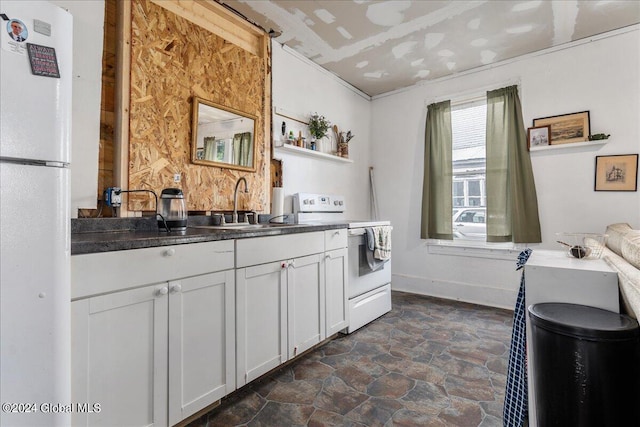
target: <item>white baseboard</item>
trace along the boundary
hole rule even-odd
[[[490,287],[485,285],[473,284],[449,281],[436,280],[399,274],[392,274],[392,290],[405,292],[459,301],[504,309],[513,310],[517,296],[517,290],[513,291],[508,289]]]

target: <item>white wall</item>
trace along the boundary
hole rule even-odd
[[[369,212],[369,172],[371,148],[370,143],[370,99],[337,78],[290,50],[282,47],[278,42],[273,42],[272,66],[273,70],[272,90],[273,106],[306,118],[315,113],[325,116],[332,124],[336,124],[340,130],[351,130],[355,136],[349,144],[349,157],[354,163],[340,163],[324,159],[304,157],[286,153],[277,153],[273,156],[282,160],[283,170],[283,185],[285,197],[284,213],[292,213],[291,195],[298,192],[306,192],[332,194],[344,194],[347,202],[347,216],[353,219],[368,218]],[[279,137],[282,118],[275,116],[273,121],[274,135]]]
[[[607,223],[626,222],[640,229],[640,192],[593,192],[595,155],[640,153],[640,31],[637,25],[631,31],[611,33],[606,37],[573,44],[570,48],[524,57],[475,72],[419,86],[372,100],[371,126],[372,144],[372,164],[378,173],[377,185],[381,216],[392,220],[393,227],[393,288],[498,306],[513,308],[520,275],[515,272],[515,257],[507,261],[429,253],[426,243],[419,239],[426,103],[505,82],[520,80],[524,122],[531,123],[534,118],[590,110],[592,133],[611,133],[609,143],[603,146],[535,152],[531,155],[538,197],[543,244],[532,246],[559,250],[554,233],[563,231],[604,232]]]
[[[104,14],[104,0],[83,1],[71,0],[54,0],[53,3],[69,11],[73,17],[74,32],[73,49],[72,151],[71,156],[71,214],[75,219],[79,208],[96,208],[97,201],[96,192],[96,184],[98,180],[98,168],[100,129],[100,116]]]

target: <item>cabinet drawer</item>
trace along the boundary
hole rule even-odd
[[[167,246],[90,254],[77,255],[71,256],[71,298],[75,299],[110,292],[181,278],[234,268],[234,245],[232,240]]]
[[[341,229],[327,230],[324,232],[325,238],[325,249],[326,251],[348,247],[347,246],[348,239],[347,234],[347,228]]]
[[[271,236],[255,238],[249,238],[236,240],[236,268],[240,268],[255,265],[320,253],[324,251],[324,235],[322,231],[314,232]]]

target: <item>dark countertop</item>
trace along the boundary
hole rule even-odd
[[[312,225],[298,224],[268,224],[264,228],[238,229],[209,229],[188,227],[186,231],[178,232],[159,231],[156,220],[152,218],[102,218],[98,219],[73,219],[71,227],[71,255],[85,254],[183,244],[197,243],[222,240],[258,237],[346,228],[348,223],[317,224]],[[211,216],[203,220],[193,219],[189,217],[189,225],[208,225],[202,221],[210,221]]]

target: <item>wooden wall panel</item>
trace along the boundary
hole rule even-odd
[[[115,186],[114,165],[114,132],[116,120],[115,95],[116,43],[116,11],[117,5],[116,0],[105,0],[105,7],[104,37],[103,46],[102,71],[102,82],[100,128],[100,139],[97,189],[98,209],[102,216],[112,215],[111,209],[100,209],[103,199],[103,192],[105,188]],[[92,212],[88,216],[94,216]]]
[[[132,5],[131,48],[128,189],[152,189],[159,195],[163,188],[172,187],[182,188],[187,198],[189,211],[219,211],[232,209],[234,185],[240,176],[246,176],[251,194],[239,196],[239,209],[263,211],[268,210],[269,150],[265,133],[265,108],[268,80],[267,61],[235,45],[147,0],[133,0]],[[192,164],[190,159],[192,99],[193,95],[258,116],[256,140],[258,154],[256,174]],[[129,194],[128,209],[133,211],[154,210],[153,200],[144,194]],[[174,174],[181,174],[181,182],[174,183]]]

